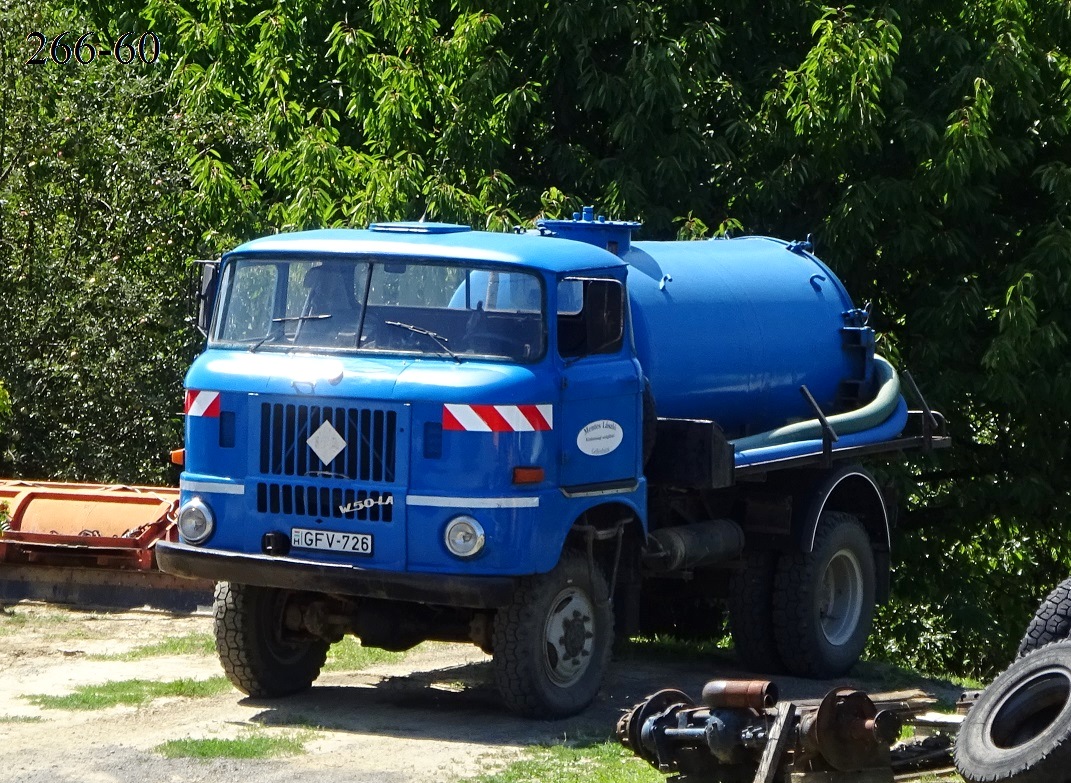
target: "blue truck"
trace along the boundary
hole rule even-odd
[[[587,208],[570,219],[540,221],[536,230],[496,233],[441,222],[380,223],[366,229],[304,231],[254,239],[204,269],[200,318],[208,344],[186,375],[186,430],[177,541],[157,544],[157,564],[166,573],[215,580],[215,638],[224,669],[238,689],[261,698],[298,692],[316,680],[330,644],[352,633],[365,645],[403,651],[427,639],[472,642],[493,656],[494,679],[508,708],[549,719],[575,714],[596,698],[615,640],[644,630],[696,635],[720,631],[726,611],[737,651],[752,668],[823,677],[841,674],[856,661],[869,634],[874,606],[888,595],[893,503],[861,460],[947,445],[942,417],[927,407],[908,412],[897,372],[875,352],[874,333],[835,275],[801,243],[756,237],[669,242],[631,240],[638,222],[607,220]]]

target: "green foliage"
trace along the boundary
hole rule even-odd
[[[34,705],[50,709],[87,710],[105,709],[119,705],[137,706],[162,697],[205,698],[225,693],[232,687],[225,677],[214,677],[206,680],[182,679],[162,682],[137,679],[107,682],[97,685],[78,686],[72,694],[60,696],[41,694],[25,696]]]
[[[0,171],[0,314],[7,328],[0,354],[14,410],[0,447],[4,472],[124,481],[161,479],[163,453],[179,440],[180,376],[192,348],[182,324],[186,258],[221,251],[264,231],[426,217],[502,229],[540,215],[567,215],[586,202],[617,218],[642,217],[646,237],[702,237],[734,231],[802,238],[808,233],[860,302],[872,300],[883,353],[912,370],[933,405],[947,413],[956,448],[930,462],[888,468],[907,502],[897,560],[896,596],[880,620],[880,644],[928,668],[983,672],[1002,666],[1041,594],[1071,571],[1067,535],[1071,445],[1071,307],[1071,7],[1062,0],[904,0],[836,6],[815,2],[538,2],[523,0],[230,2],[81,0],[78,11],[22,4],[2,10]],[[151,30],[164,44],[158,66],[28,67],[21,48],[27,29]]]
[[[167,741],[154,749],[166,758],[192,758],[205,759],[220,758],[253,759],[298,755],[305,752],[304,744],[309,738],[308,732],[279,734],[260,731],[251,731],[235,739],[208,738],[200,739],[187,738]]]
[[[161,656],[180,655],[210,656],[215,654],[215,644],[214,637],[207,633],[192,633],[183,635],[169,637],[152,644],[140,646],[126,652],[114,654],[101,655],[93,657],[102,660],[113,660],[132,661]]]
[[[530,781],[544,781],[548,783],[659,783],[665,779],[663,775],[615,741],[608,741],[600,740],[549,746],[529,750],[523,758],[510,764],[500,771],[480,776],[477,783],[526,783]]]
[[[185,327],[186,258],[194,254],[195,230],[184,217],[181,197],[189,177],[174,152],[175,137],[183,132],[182,120],[163,112],[164,69],[136,64],[122,65],[102,56],[88,66],[27,65],[26,31],[40,30],[52,36],[64,29],[88,29],[86,19],[56,6],[36,7],[22,2],[0,9],[0,112],[4,117],[0,139],[0,272],[0,318],[5,326],[0,352],[13,414],[0,436],[0,474],[122,481],[161,481],[166,475],[164,453],[181,440],[181,376],[192,351]]]
[[[376,648],[365,647],[355,638],[348,636],[341,641],[331,645],[323,671],[357,671],[377,664],[398,662],[405,658],[405,653],[392,652]]]

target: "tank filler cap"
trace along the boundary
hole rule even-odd
[[[541,233],[566,239],[585,242],[603,248],[616,255],[623,256],[629,251],[632,232],[643,224],[639,221],[622,221],[608,220],[604,215],[596,215],[593,206],[584,206],[582,213],[573,213],[571,220],[557,219],[537,219],[536,224]]]

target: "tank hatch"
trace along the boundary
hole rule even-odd
[[[537,226],[543,234],[589,243],[607,250],[622,258],[629,250],[631,242],[631,233],[643,224],[637,221],[620,221],[608,220],[602,215],[596,216],[593,207],[585,206],[582,213],[573,213],[572,220],[546,219],[536,221]]]

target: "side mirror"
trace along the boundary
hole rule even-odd
[[[207,337],[218,293],[218,274],[220,261],[198,260],[194,262],[201,266],[200,280],[194,303],[196,311],[195,325],[198,331],[203,337]]]

